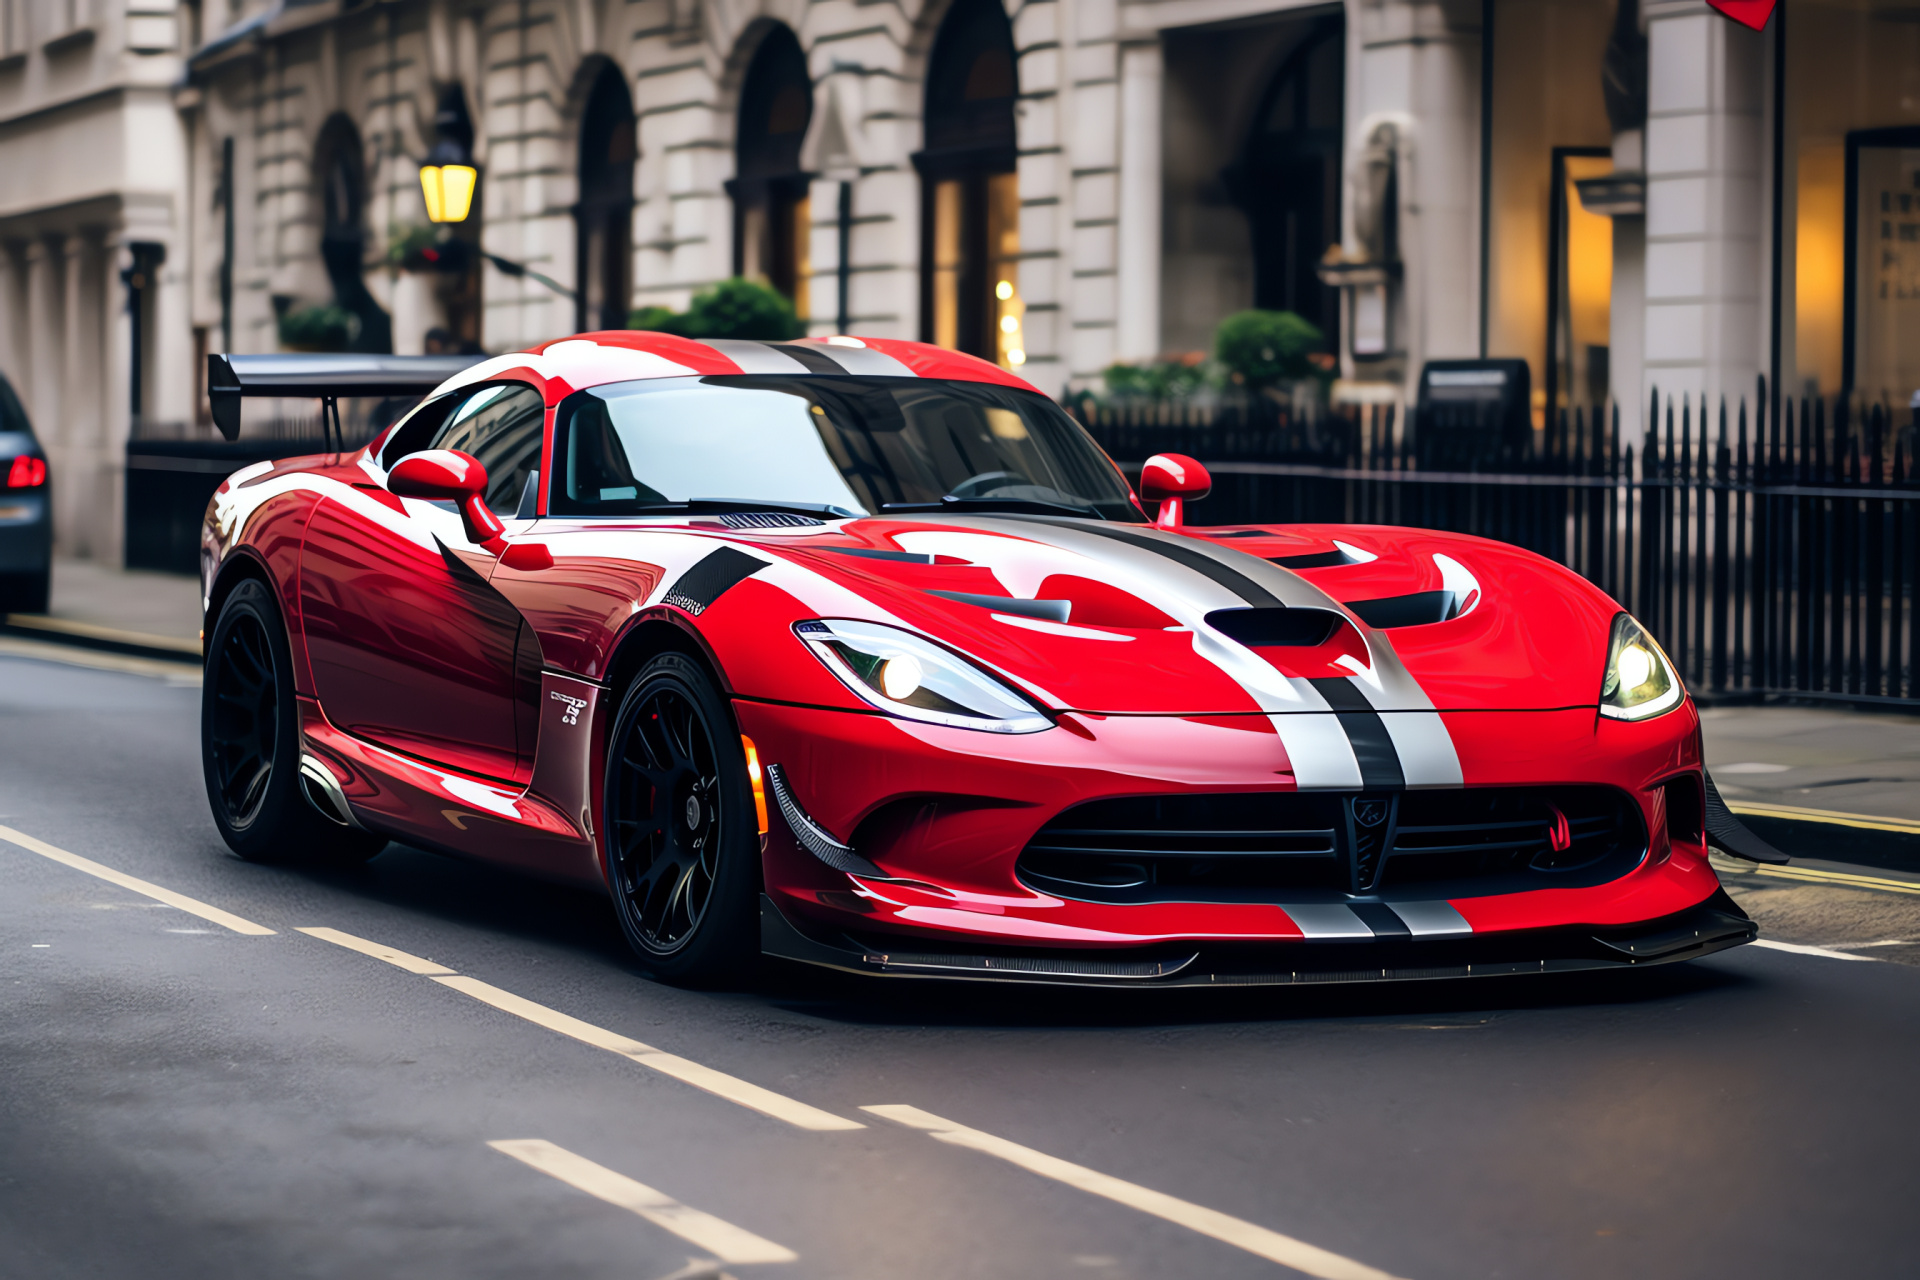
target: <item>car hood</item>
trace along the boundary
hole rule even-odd
[[[801,615],[859,617],[910,627],[970,656],[1055,709],[1110,715],[1224,715],[1338,711],[1531,710],[1596,705],[1614,602],[1559,565],[1511,546],[1458,535],[1388,527],[1257,527],[1175,531],[1081,519],[995,515],[922,520],[869,517],[820,530],[736,534],[727,540],[770,561],[756,577],[795,598]]]

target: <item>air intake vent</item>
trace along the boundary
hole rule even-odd
[[[731,529],[747,529],[818,526],[826,523],[819,519],[794,513],[780,512],[728,512],[716,516],[720,523]]]

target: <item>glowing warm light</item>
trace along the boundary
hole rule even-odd
[[[753,797],[759,834],[766,835],[769,828],[768,815],[762,770],[755,745],[749,737],[742,735],[741,740]]]
[[[455,223],[465,221],[469,215],[478,172],[469,165],[449,164],[443,166],[425,165],[420,168],[421,183],[429,221],[436,223]]]
[[[1014,284],[1008,280],[1000,280],[996,286],[995,295],[999,300],[1004,301],[1011,299],[1014,293]]]
[[[902,702],[920,688],[923,676],[923,670],[918,660],[910,654],[901,654],[887,660],[881,670],[881,687],[886,697]]]
[[[1026,361],[1026,353],[1020,348],[1010,348],[1006,354],[1008,364],[1013,367],[1021,367]]]
[[[1000,326],[1003,332],[1011,334],[1017,331],[1019,327],[1019,319],[1015,316],[1010,314],[1001,317]]]
[[[1647,683],[1653,674],[1655,667],[1654,658],[1647,650],[1637,645],[1629,645],[1621,651],[1616,664],[1623,690],[1634,690]]]

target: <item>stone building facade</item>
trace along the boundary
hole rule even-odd
[[[1904,399],[1920,382],[1920,247],[1906,248],[1920,198],[1920,24],[1895,0],[1788,0],[1767,33],[1750,32],[1691,0],[1471,0],[480,0],[177,0],[0,0],[4,13],[83,10],[94,36],[77,46],[7,25],[0,74],[0,359],[61,449],[64,547],[113,556],[112,527],[84,514],[110,500],[115,452],[135,415],[126,381],[143,367],[141,416],[192,421],[204,350],[274,350],[285,314],[325,303],[353,312],[356,344],[408,353],[449,338],[497,351],[621,320],[636,306],[683,306],[698,289],[738,273],[764,276],[794,299],[810,329],[933,339],[1009,363],[1050,393],[1096,385],[1108,364],[1204,349],[1222,316],[1249,306],[1296,310],[1322,327],[1346,398],[1405,400],[1427,360],[1501,355],[1529,361],[1535,409],[1615,401],[1631,424],[1648,391],[1740,396],[1768,373],[1789,390]],[[424,270],[420,162],[447,138],[470,152],[482,176],[458,254]],[[132,360],[125,280],[148,277],[145,364]]]

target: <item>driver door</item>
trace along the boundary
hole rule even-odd
[[[315,507],[303,546],[300,579],[301,608],[315,691],[328,720],[345,731],[400,752],[496,780],[523,784],[530,773],[532,751],[526,706],[537,707],[540,659],[537,642],[517,610],[486,582],[494,557],[468,541],[453,505],[397,497],[370,479],[334,489]],[[425,441],[403,425],[382,461],[389,466],[415,448],[457,448],[476,456],[489,468],[488,505],[511,519],[540,457],[546,415],[540,393],[522,384],[497,384],[468,392]]]

